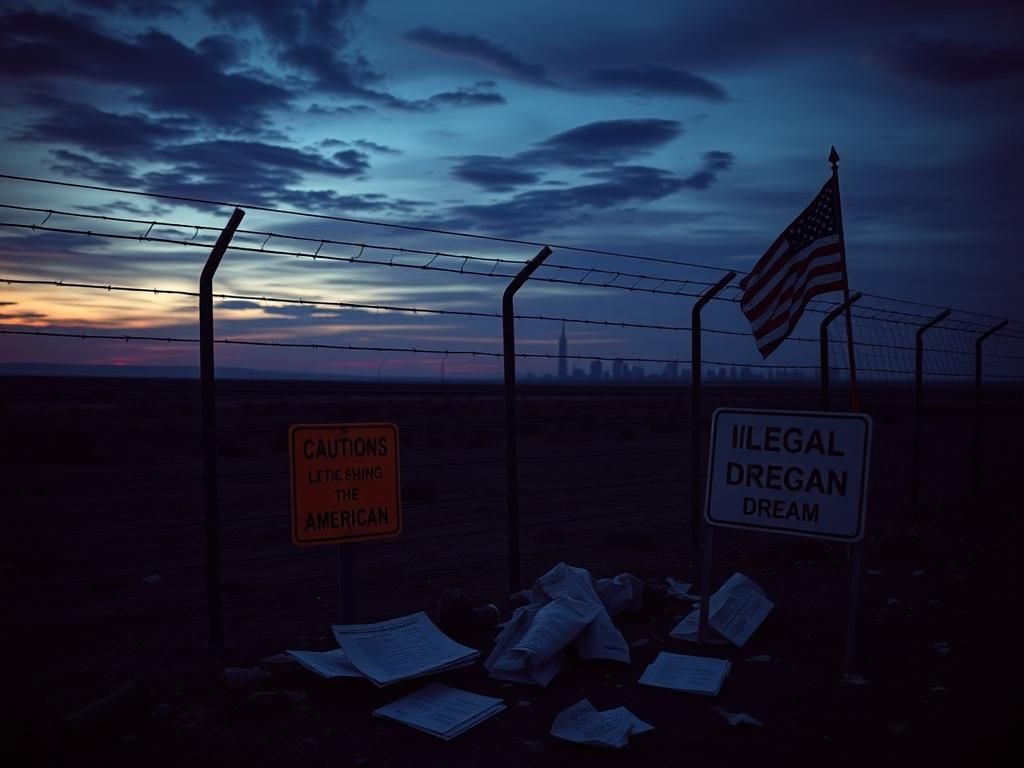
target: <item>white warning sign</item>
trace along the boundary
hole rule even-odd
[[[704,520],[713,525],[737,527],[852,542],[863,539],[867,495],[869,454],[872,423],[869,416],[861,414],[719,408],[713,416]]]

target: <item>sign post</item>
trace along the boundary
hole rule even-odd
[[[310,424],[292,426],[289,431],[291,498],[291,526],[293,543],[300,546],[338,544],[339,618],[340,623],[353,623],[355,615],[355,602],[353,554],[350,545],[355,542],[391,538],[400,534],[402,529],[400,498],[398,428],[392,424]]]
[[[817,538],[856,544],[864,538],[872,420],[867,414],[718,408],[713,415],[704,517],[709,526],[722,526]],[[850,589],[851,604],[843,666],[849,668],[855,643],[855,607],[859,597],[862,562],[860,547],[853,547]],[[710,554],[709,550],[702,596],[699,637],[705,639],[710,589]]]

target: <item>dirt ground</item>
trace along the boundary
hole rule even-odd
[[[504,699],[508,709],[448,743],[370,714],[374,709],[419,688],[422,680],[378,689],[365,680],[323,680],[296,665],[261,661],[288,648],[329,649],[337,613],[335,548],[294,548],[289,537],[287,426],[296,423],[384,421],[400,426],[404,529],[399,540],[354,545],[358,620],[373,621],[434,608],[443,588],[457,585],[508,614],[503,405],[498,388],[229,381],[218,386],[218,419],[226,650],[217,656],[208,651],[198,385],[190,381],[10,378],[0,379],[5,527],[2,540],[5,745],[20,765],[589,766],[612,765],[968,765],[1017,762],[1022,705],[1019,473],[1023,416],[1019,388],[987,392],[982,424],[982,491],[971,492],[973,392],[929,391],[923,431],[921,504],[910,508],[911,392],[905,388],[865,389],[865,408],[875,421],[864,588],[855,671],[866,684],[843,684],[840,671],[848,596],[845,546],[829,542],[722,529],[715,538],[714,584],[738,570],[758,581],[777,606],[745,646],[702,649],[668,636],[686,609],[682,602],[615,621],[633,647],[630,665],[569,659],[548,689],[490,680],[480,663],[436,677],[443,683]],[[588,568],[597,577],[628,571],[654,584],[670,576],[697,582],[697,557],[690,543],[689,402],[685,389],[524,388],[520,403],[522,572],[525,585],[560,561]],[[550,736],[554,715],[585,696],[599,709],[624,706],[655,727],[619,751],[577,746]],[[733,668],[718,697],[695,696],[636,684],[644,668],[663,650],[732,659]],[[709,388],[704,405],[816,409],[813,389]],[[272,675],[260,688],[229,689],[222,670],[256,665]],[[729,726],[713,708],[749,713],[764,727]],[[494,634],[486,631],[466,641],[488,655]],[[114,705],[82,713],[81,709],[120,689]]]

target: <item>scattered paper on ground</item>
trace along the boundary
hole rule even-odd
[[[560,563],[536,580],[529,594],[531,603],[517,609],[496,639],[494,649],[484,664],[493,678],[546,686],[560,669],[565,648],[573,642],[581,658],[611,660],[630,663],[629,646],[611,619],[611,613],[638,608],[642,600],[642,582],[629,574],[621,574],[612,579],[601,579],[596,586],[587,570]]]
[[[652,664],[648,666],[638,682],[642,684],[707,695],[717,695],[731,667],[730,662],[726,660],[666,652],[661,652]]]
[[[692,601],[696,601],[700,599],[700,595],[691,592],[692,588],[692,584],[688,582],[683,582],[670,576],[666,580],[668,595],[673,598]]]
[[[537,662],[548,661],[566,646],[592,622],[597,614],[598,608],[592,603],[574,599],[567,596],[559,596],[541,607],[533,616],[533,620],[521,639],[511,650],[516,654]]]
[[[531,592],[531,602],[544,602],[562,597],[569,598],[591,605],[595,608],[595,615],[577,638],[577,649],[581,657],[589,659],[596,658],[630,663],[628,644],[612,621],[608,609],[595,589],[589,571],[570,566],[563,562],[557,565],[537,580]],[[605,594],[621,611],[628,603],[634,584],[620,576],[617,584],[611,579]]]
[[[711,597],[709,603],[709,641],[722,643],[722,637],[738,646],[742,647],[774,606],[757,583],[740,573],[735,573]],[[673,637],[694,642],[698,641],[699,617],[699,607],[684,618],[669,634]]]
[[[488,697],[436,683],[432,684],[374,711],[374,715],[392,719],[446,740],[451,739],[486,719],[506,709],[501,698]]]
[[[364,677],[363,673],[350,661],[343,649],[339,648],[329,651],[321,652],[297,650],[287,650],[287,655],[306,668],[325,678],[336,678],[340,677],[357,678]]]
[[[441,632],[422,611],[407,616],[371,624],[335,625],[332,629],[341,649],[356,668],[379,687],[402,680],[449,670],[471,664],[479,655],[479,651],[459,644]]]
[[[745,713],[730,713],[723,708],[717,706],[712,708],[727,721],[730,726],[745,724],[757,727],[761,727],[764,725],[761,722]]]
[[[598,579],[594,585],[594,589],[611,617],[623,612],[637,613],[642,609],[644,583],[631,573],[623,573],[611,578]]]
[[[517,608],[508,624],[496,638],[495,646],[484,665],[491,677],[509,681],[547,686],[561,667],[563,653],[559,652],[544,663],[532,663],[523,655],[512,651],[524,636],[532,623],[533,617],[541,608],[535,604]]]
[[[640,720],[624,707],[598,712],[588,700],[585,698],[557,715],[551,728],[551,735],[573,742],[590,745],[620,748],[626,744],[630,735],[642,733],[654,729],[651,725]]]

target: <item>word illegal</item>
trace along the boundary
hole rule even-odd
[[[788,492],[790,494],[813,494],[821,496],[845,496],[847,492],[848,470],[790,464],[728,461],[725,468],[725,484],[749,488]],[[795,456],[845,457],[845,452],[839,447],[836,432],[816,429],[805,430],[799,427],[768,426],[758,429],[751,425],[733,425],[731,432],[732,448],[763,453],[789,454]],[[742,511],[744,515],[782,519],[795,519],[817,524],[820,514],[819,504],[804,500],[744,496]]]

